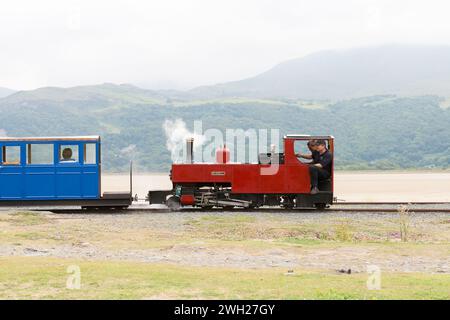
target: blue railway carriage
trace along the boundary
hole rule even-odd
[[[98,207],[125,208],[132,203],[131,189],[125,192],[101,193],[101,140],[99,136],[84,136],[82,137],[60,137],[0,138],[0,206],[80,206],[86,208]]]

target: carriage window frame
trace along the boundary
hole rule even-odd
[[[22,157],[21,150],[21,146],[19,145],[4,145],[0,148],[2,148],[1,157],[1,165],[6,166],[20,166],[21,164]],[[11,162],[7,161],[8,152],[7,151],[8,148],[18,148],[19,152],[18,153],[18,161],[15,161]]]
[[[93,142],[83,143],[83,164],[88,165],[96,165],[98,164],[97,149],[97,143]],[[92,156],[88,157],[89,154],[90,156],[90,152],[93,152],[93,158]],[[88,146],[94,148],[90,150],[89,150]],[[93,159],[93,162],[88,160],[90,160]]]
[[[48,143],[30,143],[26,145],[26,164],[29,165],[54,165],[54,144]],[[45,150],[49,152],[49,159],[51,159],[47,162],[34,162],[33,159],[33,153],[37,153],[36,152],[32,150],[32,146],[44,146],[48,147],[48,150]]]
[[[58,147],[58,164],[65,165],[76,165],[80,164],[80,145],[76,143],[68,143],[66,144],[59,144]],[[72,151],[72,157],[73,161],[64,161],[63,158],[62,153],[65,148],[70,148]]]

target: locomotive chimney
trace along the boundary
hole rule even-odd
[[[193,144],[194,140],[193,138],[189,138],[187,139],[186,140],[186,163],[193,163]]]

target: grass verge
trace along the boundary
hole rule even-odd
[[[275,268],[259,270],[176,266],[172,265],[106,261],[89,261],[38,257],[10,257],[0,259],[0,298],[5,299],[173,299],[181,298],[186,299],[449,299],[450,276],[442,274],[398,273],[382,273],[381,278],[381,290],[368,290],[366,284],[368,277],[367,273],[351,274],[341,274],[323,271],[305,270],[294,270],[294,274],[286,275],[286,270]],[[67,278],[73,275],[66,271],[71,264],[80,267],[81,289],[66,289]]]

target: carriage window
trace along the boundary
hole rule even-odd
[[[27,164],[53,164],[54,160],[54,152],[53,145],[51,144],[28,144],[27,147]]]
[[[96,164],[96,144],[92,143],[88,143],[84,145],[84,164]]]
[[[20,146],[3,146],[2,149],[2,164],[5,165],[20,165]]]
[[[79,161],[78,156],[79,155],[78,150],[78,145],[61,145],[59,149],[59,155],[60,163],[75,163]]]

